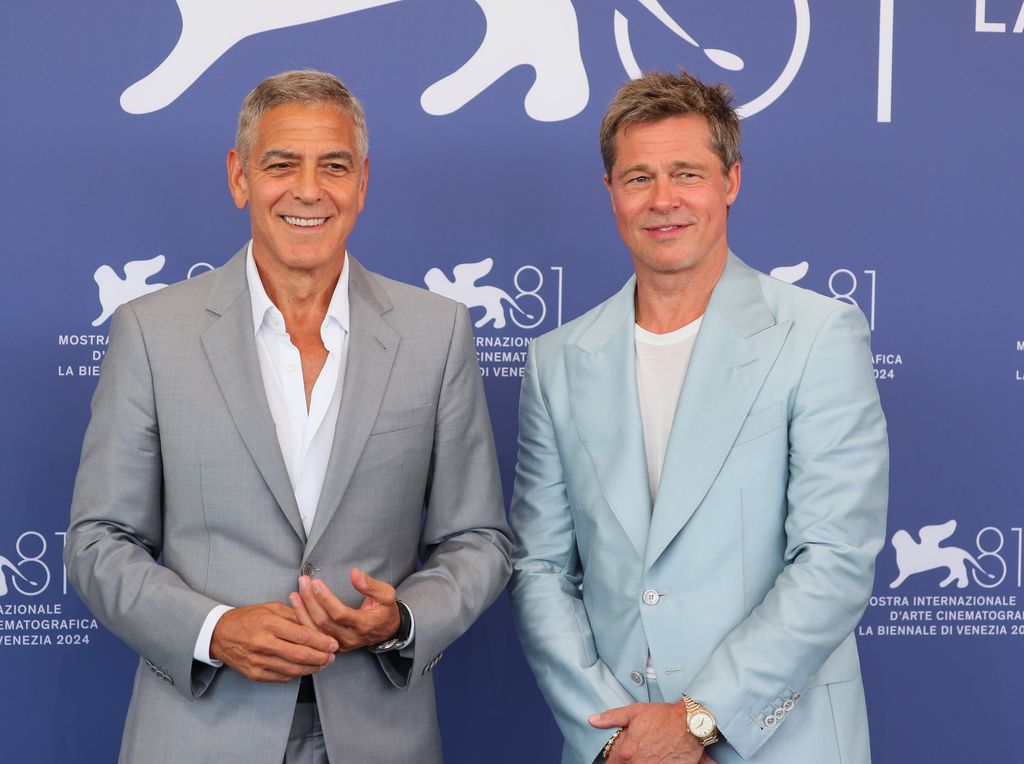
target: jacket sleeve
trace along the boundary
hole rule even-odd
[[[805,685],[855,629],[872,591],[875,559],[884,542],[888,489],[888,450],[885,420],[880,406],[870,358],[870,334],[862,312],[842,305],[826,317],[812,344],[794,396],[789,423],[789,475],[787,495],[785,566],[764,598],[742,622],[724,638],[688,685],[685,692],[711,709],[729,742],[743,758],[750,758],[788,719],[765,725],[765,716]]]
[[[610,736],[610,731],[589,727],[588,715],[631,703],[633,699],[599,658],[580,589],[582,574],[572,518],[553,426],[541,390],[535,344],[530,350],[522,386],[519,411],[519,448],[510,518],[516,542],[510,591],[519,636],[526,656],[569,749],[579,762],[589,764],[598,756]]]
[[[217,669],[192,660],[197,637],[208,613],[219,604],[191,589],[176,573],[156,562],[161,553],[163,520],[161,447],[151,372],[143,333],[132,306],[122,306],[113,316],[100,378],[92,403],[92,417],[85,436],[75,487],[64,555],[70,582],[99,620],[147,661],[151,670],[189,698],[203,695]]]
[[[486,401],[467,310],[462,304],[456,306],[448,353],[437,405],[437,416],[430,473],[426,490],[426,514],[419,545],[422,567],[397,586],[398,598],[407,604],[415,619],[415,637],[410,649],[377,656],[390,681],[398,687],[409,686],[431,671],[444,650],[459,637],[496,598],[509,579],[511,541],[505,515],[498,466]]]

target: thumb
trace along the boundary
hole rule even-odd
[[[391,604],[395,599],[395,590],[391,585],[373,578],[359,568],[351,568],[351,583],[357,591],[367,597],[384,604]]]
[[[588,719],[591,726],[600,729],[623,727],[629,726],[628,725],[634,714],[634,705],[610,709],[597,714],[591,715]]]

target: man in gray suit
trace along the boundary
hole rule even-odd
[[[141,655],[123,738],[121,762],[441,762],[431,671],[446,649],[495,598],[509,577],[509,546],[490,425],[465,307],[369,272],[347,253],[346,242],[365,201],[368,168],[366,128],[361,106],[337,77],[316,72],[289,72],[262,82],[243,103],[236,146],[228,155],[229,186],[236,205],[250,208],[253,240],[221,268],[136,300],[117,310],[82,452],[65,555],[71,582],[99,619]]]

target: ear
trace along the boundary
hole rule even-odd
[[[236,206],[240,209],[245,207],[249,199],[249,190],[243,161],[236,148],[232,148],[228,153],[226,161],[229,190]]]
[[[606,173],[603,177],[603,183],[605,187],[609,194],[612,210],[614,214],[615,211],[615,198],[614,194],[612,190],[612,184],[609,177]]]
[[[363,162],[358,195],[358,212],[362,212],[364,207],[368,186],[369,164],[369,157],[366,157]]]
[[[736,162],[729,170],[726,176],[726,202],[727,206],[731,206],[737,197],[740,189],[741,181],[741,168],[740,163]]]

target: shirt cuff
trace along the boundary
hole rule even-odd
[[[214,667],[222,667],[224,662],[210,658],[209,651],[213,633],[215,628],[222,616],[234,608],[226,605],[218,605],[209,612],[198,635],[193,655],[194,660],[201,662]]]

